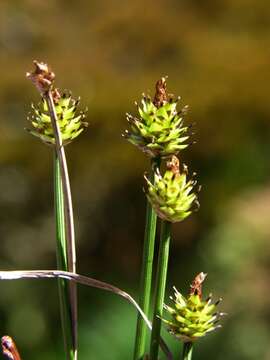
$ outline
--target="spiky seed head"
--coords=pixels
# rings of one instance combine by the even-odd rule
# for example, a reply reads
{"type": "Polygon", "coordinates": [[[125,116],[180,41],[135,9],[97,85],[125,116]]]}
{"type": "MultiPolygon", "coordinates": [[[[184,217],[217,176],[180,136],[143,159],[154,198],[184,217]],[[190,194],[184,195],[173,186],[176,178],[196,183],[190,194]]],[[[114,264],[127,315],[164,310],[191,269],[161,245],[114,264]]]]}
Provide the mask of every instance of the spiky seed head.
{"type": "Polygon", "coordinates": [[[191,285],[191,289],[188,297],[185,297],[174,287],[174,298],[172,298],[174,302],[172,307],[165,305],[164,307],[166,311],[170,316],[170,320],[162,319],[162,320],[168,327],[168,331],[178,339],[184,342],[193,342],[220,327],[217,323],[225,314],[217,311],[217,303],[213,303],[211,294],[206,300],[202,300],[202,283],[207,275],[203,273],[198,274],[191,285]]]}
{"type": "Polygon", "coordinates": [[[127,115],[127,120],[131,128],[122,135],[130,142],[141,149],[144,152],[151,157],[167,157],[173,155],[177,155],[179,151],[187,147],[189,138],[188,131],[189,128],[183,124],[183,118],[186,112],[186,106],[183,111],[177,112],[177,105],[179,98],[175,99],[173,95],[168,95],[167,92],[166,78],[162,77],[156,84],[156,91],[153,102],[149,96],[143,96],[141,103],[138,107],[138,117],[128,114],[127,115]]]}
{"type": "Polygon", "coordinates": [[[156,169],[153,182],[145,175],[146,185],[145,190],[147,197],[158,216],[164,220],[172,222],[178,222],[183,220],[189,216],[198,206],[197,194],[194,191],[194,187],[197,181],[191,180],[187,180],[187,167],[184,167],[183,171],[180,171],[179,159],[175,156],[172,156],[167,162],[167,168],[163,176],[158,169],[156,169]]]}
{"type": "MultiPolygon", "coordinates": [[[[57,89],[53,89],[52,93],[60,131],[62,137],[63,145],[66,145],[76,138],[85,128],[88,124],[84,121],[85,117],[85,112],[78,112],[77,109],[79,101],[72,98],[71,94],[67,92],[61,94],[57,89]]],[[[29,119],[33,128],[27,130],[33,135],[40,138],[45,143],[49,145],[54,145],[55,143],[54,133],[47,104],[43,97],[41,101],[37,106],[32,105],[32,110],[29,119]]]]}

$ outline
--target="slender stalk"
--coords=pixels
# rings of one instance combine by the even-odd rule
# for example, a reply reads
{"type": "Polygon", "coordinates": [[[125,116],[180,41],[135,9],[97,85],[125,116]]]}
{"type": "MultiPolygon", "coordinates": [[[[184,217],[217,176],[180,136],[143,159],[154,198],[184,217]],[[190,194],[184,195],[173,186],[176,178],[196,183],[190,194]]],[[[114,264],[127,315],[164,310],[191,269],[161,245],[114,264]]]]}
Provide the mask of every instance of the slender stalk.
{"type": "Polygon", "coordinates": [[[153,326],[151,337],[150,350],[150,360],[158,360],[158,355],[160,338],[161,324],[161,319],[163,311],[164,300],[166,287],[166,283],[168,263],[169,253],[169,249],[171,233],[171,223],[167,221],[163,220],[161,224],[161,229],[159,251],[158,257],[157,272],[155,291],[154,305],[153,326]]]}
{"type": "MultiPolygon", "coordinates": [[[[63,193],[63,200],[62,205],[64,209],[64,219],[66,243],[66,255],[68,270],[75,273],[76,271],[76,259],[75,238],[74,225],[72,201],[69,178],[66,159],[64,148],[62,142],[62,138],[57,120],[57,116],[51,91],[47,91],[44,95],[48,107],[55,138],[55,148],[59,164],[59,172],[63,193]]],[[[66,294],[66,300],[65,300],[70,307],[71,315],[71,320],[70,324],[72,335],[72,348],[68,352],[69,354],[68,359],[75,360],[77,359],[77,291],[75,282],[70,282],[68,286],[69,288],[66,294]]]]}
{"type": "Polygon", "coordinates": [[[184,342],[183,349],[183,354],[182,359],[185,360],[191,360],[192,358],[193,347],[193,343],[191,342],[186,342],[185,344],[184,342]]]}
{"type": "MultiPolygon", "coordinates": [[[[146,216],[146,221],[144,239],[144,244],[142,262],[141,272],[140,289],[140,293],[139,304],[143,311],[148,317],[149,314],[150,300],[151,296],[152,276],[153,262],[155,243],[156,228],[157,216],[152,207],[149,201],[147,201],[146,216]]],[[[136,334],[134,352],[134,360],[141,360],[145,353],[147,330],[146,325],[141,316],[138,314],[136,334]]],[[[159,165],[160,160],[155,158],[152,162],[152,172],[151,177],[154,178],[155,167],[159,165]]]]}
{"type": "MultiPolygon", "coordinates": [[[[60,168],[59,159],[55,150],[54,155],[54,184],[55,206],[56,229],[57,261],[57,266],[59,270],[68,271],[68,266],[66,246],[65,225],[64,202],[60,168]]],[[[58,278],[58,284],[60,305],[60,309],[62,329],[66,355],[68,359],[72,358],[72,353],[69,352],[73,349],[72,332],[72,317],[70,305],[68,300],[69,298],[69,286],[68,281],[58,278]]]]}

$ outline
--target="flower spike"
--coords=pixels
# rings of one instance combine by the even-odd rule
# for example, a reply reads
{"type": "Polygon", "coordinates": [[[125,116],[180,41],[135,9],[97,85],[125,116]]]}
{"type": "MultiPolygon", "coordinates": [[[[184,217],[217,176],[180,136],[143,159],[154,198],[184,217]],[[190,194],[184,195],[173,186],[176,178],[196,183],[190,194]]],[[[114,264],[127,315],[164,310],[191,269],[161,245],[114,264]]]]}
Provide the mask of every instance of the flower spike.
{"type": "Polygon", "coordinates": [[[58,89],[54,87],[55,74],[51,70],[48,65],[42,62],[34,61],[35,68],[34,71],[26,73],[26,77],[30,79],[37,88],[41,95],[42,99],[40,103],[36,106],[32,105],[32,110],[28,119],[31,122],[32,128],[27,130],[33,135],[40,138],[45,143],[49,145],[55,145],[55,139],[54,130],[51,122],[51,118],[46,98],[49,92],[51,93],[56,113],[58,124],[63,145],[70,143],[74,139],[87,127],[88,123],[83,121],[86,116],[82,110],[79,114],[77,111],[77,107],[79,103],[79,99],[77,100],[73,99],[70,92],[65,92],[61,93],[58,89]]]}
{"type": "Polygon", "coordinates": [[[146,185],[146,194],[151,204],[159,217],[170,222],[176,222],[181,221],[188,217],[196,207],[198,207],[197,195],[192,191],[197,181],[191,180],[187,181],[187,167],[183,165],[183,171],[180,173],[179,161],[176,156],[173,156],[167,163],[167,170],[163,176],[160,174],[159,169],[156,170],[153,183],[145,175],[146,185]]]}
{"type": "MultiPolygon", "coordinates": [[[[72,98],[71,94],[67,92],[60,94],[58,90],[54,88],[53,93],[53,98],[59,126],[62,138],[63,145],[67,145],[81,133],[88,124],[82,120],[86,117],[85,112],[77,113],[77,108],[79,101],[72,98]]],[[[33,135],[40,138],[45,143],[51,145],[55,145],[54,132],[46,102],[42,97],[42,101],[36,106],[32,105],[32,111],[29,119],[33,128],[27,130],[33,135]]]]}
{"type": "Polygon", "coordinates": [[[144,152],[151,157],[167,157],[173,155],[177,155],[179,151],[187,147],[188,145],[187,141],[189,137],[188,133],[189,127],[183,125],[183,117],[186,112],[186,106],[181,112],[177,111],[177,103],[179,98],[175,99],[173,95],[167,94],[166,78],[162,77],[156,84],[156,91],[153,102],[149,96],[143,95],[140,107],[138,104],[138,110],[139,116],[136,117],[127,113],[127,120],[130,126],[130,130],[126,130],[123,136],[130,142],[141,149],[144,152]]]}
{"type": "Polygon", "coordinates": [[[212,294],[205,300],[202,299],[202,284],[206,277],[206,274],[200,273],[195,278],[191,286],[191,289],[188,297],[185,297],[174,287],[174,303],[173,307],[165,305],[163,306],[172,319],[171,320],[163,319],[162,320],[168,327],[168,331],[176,337],[184,342],[193,342],[220,327],[217,323],[226,314],[217,311],[217,303],[212,303],[212,294]]]}

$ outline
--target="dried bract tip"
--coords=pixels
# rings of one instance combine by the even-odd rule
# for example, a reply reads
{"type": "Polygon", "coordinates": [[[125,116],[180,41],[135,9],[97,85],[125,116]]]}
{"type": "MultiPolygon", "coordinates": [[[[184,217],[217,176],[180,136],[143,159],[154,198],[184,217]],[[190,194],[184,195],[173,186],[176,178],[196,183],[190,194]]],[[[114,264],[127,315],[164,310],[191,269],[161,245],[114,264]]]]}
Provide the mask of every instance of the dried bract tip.
{"type": "Polygon", "coordinates": [[[18,351],[14,341],[13,340],[10,336],[3,336],[1,339],[2,350],[3,354],[7,359],[12,360],[21,360],[21,358],[18,351]]]}
{"type": "Polygon", "coordinates": [[[175,155],[173,155],[170,160],[167,161],[166,166],[167,170],[169,170],[173,172],[173,174],[178,175],[180,174],[179,165],[180,165],[179,160],[175,155]]]}
{"type": "Polygon", "coordinates": [[[26,77],[30,79],[36,87],[41,94],[42,95],[43,95],[48,92],[52,88],[53,82],[55,78],[55,74],[49,69],[48,65],[42,62],[34,61],[35,69],[33,72],[27,72],[26,77]]]}
{"type": "Polygon", "coordinates": [[[202,284],[204,281],[207,275],[206,273],[201,272],[196,276],[191,285],[190,295],[198,295],[200,298],[201,300],[202,296],[202,284]]]}
{"type": "Polygon", "coordinates": [[[156,91],[155,96],[153,102],[154,105],[158,108],[163,105],[164,105],[164,103],[168,101],[167,92],[166,93],[167,86],[166,81],[166,77],[162,77],[161,79],[157,81],[156,86],[156,91]]]}

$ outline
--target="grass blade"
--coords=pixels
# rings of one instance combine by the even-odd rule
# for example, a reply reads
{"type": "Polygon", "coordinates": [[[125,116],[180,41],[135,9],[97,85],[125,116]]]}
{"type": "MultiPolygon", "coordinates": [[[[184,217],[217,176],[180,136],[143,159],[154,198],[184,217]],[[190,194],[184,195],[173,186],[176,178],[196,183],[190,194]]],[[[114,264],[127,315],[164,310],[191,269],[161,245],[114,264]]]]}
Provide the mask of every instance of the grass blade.
{"type": "MultiPolygon", "coordinates": [[[[148,328],[152,331],[152,325],[136,301],[132,297],[131,295],[115,286],[93,278],[81,275],[75,273],[57,270],[19,270],[15,271],[0,271],[0,280],[8,280],[31,279],[57,278],[69,280],[76,283],[92,287],[111,292],[126,299],[129,303],[135,307],[140,314],[144,320],[148,328]]],[[[172,355],[168,347],[162,338],[160,338],[160,344],[161,348],[166,356],[168,360],[173,360],[172,355]]]]}

